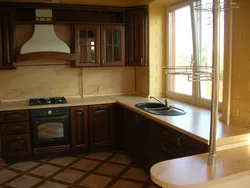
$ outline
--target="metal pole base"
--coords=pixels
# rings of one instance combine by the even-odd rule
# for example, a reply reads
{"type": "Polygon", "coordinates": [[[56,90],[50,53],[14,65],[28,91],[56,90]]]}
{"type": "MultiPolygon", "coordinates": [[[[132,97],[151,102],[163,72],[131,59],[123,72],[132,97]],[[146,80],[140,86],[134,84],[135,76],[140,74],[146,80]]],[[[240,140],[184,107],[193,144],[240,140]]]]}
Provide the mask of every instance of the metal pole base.
{"type": "Polygon", "coordinates": [[[208,166],[215,166],[216,160],[216,155],[212,155],[208,154],[208,161],[207,162],[208,166]]]}

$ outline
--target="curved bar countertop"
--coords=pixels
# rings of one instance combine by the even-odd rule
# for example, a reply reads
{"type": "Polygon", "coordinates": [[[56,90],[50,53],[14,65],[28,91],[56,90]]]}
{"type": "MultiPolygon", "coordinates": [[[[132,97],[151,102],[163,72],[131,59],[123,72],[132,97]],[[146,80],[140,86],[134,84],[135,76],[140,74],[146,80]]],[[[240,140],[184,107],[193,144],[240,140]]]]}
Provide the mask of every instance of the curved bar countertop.
{"type": "Polygon", "coordinates": [[[154,165],[150,170],[151,178],[155,183],[162,187],[171,188],[199,188],[212,187],[216,188],[223,187],[231,188],[236,187],[245,188],[249,188],[250,172],[250,145],[243,146],[217,152],[216,163],[215,167],[207,166],[207,154],[203,154],[160,162],[154,165]]]}

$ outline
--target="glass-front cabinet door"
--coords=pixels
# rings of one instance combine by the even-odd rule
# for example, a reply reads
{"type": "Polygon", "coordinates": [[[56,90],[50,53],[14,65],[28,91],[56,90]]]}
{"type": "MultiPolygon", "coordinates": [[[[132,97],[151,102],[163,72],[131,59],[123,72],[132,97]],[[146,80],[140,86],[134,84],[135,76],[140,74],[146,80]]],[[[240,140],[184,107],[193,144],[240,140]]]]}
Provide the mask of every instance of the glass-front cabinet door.
{"type": "Polygon", "coordinates": [[[76,53],[77,59],[75,63],[76,68],[77,67],[88,66],[100,66],[100,26],[98,25],[77,25],[75,28],[75,36],[76,42],[75,40],[76,49],[76,53]]]}
{"type": "Polygon", "coordinates": [[[103,25],[105,26],[101,26],[101,31],[102,49],[101,47],[102,55],[102,66],[121,66],[125,65],[124,36],[124,26],[111,26],[103,25]]]}

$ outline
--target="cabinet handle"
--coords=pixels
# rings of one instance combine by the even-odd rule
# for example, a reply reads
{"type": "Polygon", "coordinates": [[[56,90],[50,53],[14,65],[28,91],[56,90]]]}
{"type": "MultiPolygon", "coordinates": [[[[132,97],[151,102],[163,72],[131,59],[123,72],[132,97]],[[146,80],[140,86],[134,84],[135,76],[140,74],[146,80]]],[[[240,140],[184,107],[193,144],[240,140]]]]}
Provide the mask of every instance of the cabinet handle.
{"type": "Polygon", "coordinates": [[[143,65],[143,58],[141,58],[141,65],[143,65]]]}
{"type": "Polygon", "coordinates": [[[18,136],[14,137],[14,139],[19,139],[20,137],[21,136],[18,136]]]}
{"type": "Polygon", "coordinates": [[[81,115],[83,113],[81,111],[77,111],[76,113],[77,115],[81,115]]]}
{"type": "Polygon", "coordinates": [[[125,118],[127,115],[127,109],[125,109],[124,114],[125,118]]]}
{"type": "Polygon", "coordinates": [[[140,124],[140,117],[138,115],[137,120],[137,124],[140,124]]]}

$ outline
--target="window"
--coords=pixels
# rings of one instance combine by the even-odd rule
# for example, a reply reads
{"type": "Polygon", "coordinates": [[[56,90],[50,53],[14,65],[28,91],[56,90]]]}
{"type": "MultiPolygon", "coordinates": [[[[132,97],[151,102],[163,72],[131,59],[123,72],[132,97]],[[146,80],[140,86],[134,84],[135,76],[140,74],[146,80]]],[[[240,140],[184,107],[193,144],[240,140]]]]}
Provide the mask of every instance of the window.
{"type": "MultiPolygon", "coordinates": [[[[203,66],[212,66],[213,35],[213,17],[212,13],[203,11],[194,11],[192,1],[188,1],[180,6],[171,8],[168,12],[168,65],[173,66],[188,66],[192,65],[192,62],[197,59],[197,64],[203,66]]],[[[212,86],[212,81],[193,82],[189,82],[187,76],[183,75],[167,75],[167,93],[170,98],[172,98],[188,102],[195,103],[199,105],[206,106],[210,105],[212,86]]],[[[224,14],[220,14],[220,78],[221,80],[219,86],[219,101],[222,102],[223,78],[223,57],[224,53],[223,49],[224,45],[224,14]]],[[[213,3],[213,0],[201,0],[202,4],[207,3],[213,3]]]]}

